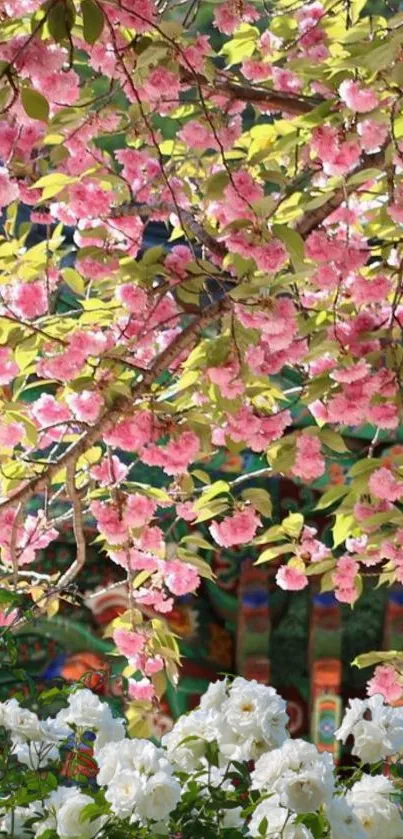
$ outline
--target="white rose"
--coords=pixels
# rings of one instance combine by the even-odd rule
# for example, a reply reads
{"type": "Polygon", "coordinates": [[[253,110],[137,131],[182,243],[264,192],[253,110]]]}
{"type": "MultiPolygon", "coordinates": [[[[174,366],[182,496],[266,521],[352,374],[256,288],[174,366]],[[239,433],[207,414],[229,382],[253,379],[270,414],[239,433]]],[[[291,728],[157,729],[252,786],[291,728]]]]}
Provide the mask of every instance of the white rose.
{"type": "Polygon", "coordinates": [[[108,722],[111,716],[111,712],[107,703],[102,703],[98,697],[93,692],[88,689],[83,688],[70,695],[68,699],[68,708],[61,710],[56,718],[57,722],[62,724],[73,724],[79,727],[91,729],[96,729],[100,728],[108,722]]]}
{"type": "Polygon", "coordinates": [[[292,839],[313,839],[311,831],[303,825],[295,825],[295,816],[286,809],[280,806],[278,797],[274,795],[268,799],[260,803],[254,812],[248,827],[250,835],[259,839],[292,839]],[[265,819],[267,824],[266,830],[262,836],[261,827],[265,819]]]}
{"type": "Polygon", "coordinates": [[[105,793],[105,798],[111,805],[112,812],[121,818],[129,818],[132,814],[142,790],[142,780],[139,774],[127,769],[116,772],[111,783],[109,784],[105,793]]]}
{"type": "Polygon", "coordinates": [[[136,810],[141,819],[151,819],[160,821],[168,817],[170,813],[174,810],[181,796],[181,787],[177,779],[172,775],[161,771],[148,778],[146,782],[142,788],[142,792],[137,803],[136,810]]]}
{"type": "Polygon", "coordinates": [[[340,727],[335,733],[335,737],[339,740],[345,743],[350,735],[352,735],[355,726],[359,721],[363,720],[365,714],[368,709],[368,700],[350,699],[348,708],[346,710],[340,727]]]}
{"type": "Polygon", "coordinates": [[[252,773],[252,788],[261,790],[266,789],[271,792],[277,781],[284,775],[287,770],[291,770],[294,772],[301,772],[314,766],[319,758],[319,754],[315,746],[304,741],[296,739],[297,740],[288,740],[279,748],[273,750],[262,755],[256,763],[254,771],[252,773]]]}
{"type": "Polygon", "coordinates": [[[113,718],[112,714],[108,715],[105,715],[102,725],[97,729],[97,733],[93,747],[95,758],[100,750],[108,743],[116,743],[118,748],[118,744],[124,740],[125,736],[125,725],[123,720],[118,718],[113,718]]]}
{"type": "Polygon", "coordinates": [[[60,839],[69,839],[69,837],[80,837],[80,839],[91,839],[99,830],[102,825],[102,819],[97,819],[93,821],[81,818],[83,809],[94,801],[90,796],[75,791],[62,805],[56,814],[56,829],[60,839]]]}
{"type": "Polygon", "coordinates": [[[354,728],[354,743],[352,749],[352,754],[358,757],[364,763],[375,763],[380,760],[393,753],[393,748],[392,743],[383,725],[364,719],[356,724],[354,728]]]}
{"type": "Polygon", "coordinates": [[[237,808],[228,809],[224,811],[223,817],[221,821],[221,827],[227,829],[231,828],[240,829],[244,826],[245,820],[242,815],[242,807],[235,807],[237,808]]]}
{"type": "Polygon", "coordinates": [[[274,691],[254,681],[248,681],[241,678],[236,678],[233,683],[230,690],[230,695],[223,712],[225,721],[232,731],[245,738],[252,737],[259,740],[261,736],[261,721],[271,697],[270,691],[274,691]]]}
{"type": "Polygon", "coordinates": [[[324,802],[332,789],[327,782],[326,774],[322,771],[322,767],[320,765],[302,772],[287,772],[285,776],[276,784],[276,790],[280,795],[281,804],[296,812],[301,814],[318,810],[324,802]]]}
{"type": "Polygon", "coordinates": [[[363,827],[357,818],[352,807],[349,805],[344,797],[338,797],[333,799],[326,805],[326,813],[331,829],[331,833],[332,839],[367,839],[367,835],[363,827]]]}
{"type": "Polygon", "coordinates": [[[281,746],[289,737],[289,735],[286,727],[289,721],[288,715],[286,711],[286,703],[279,697],[273,697],[268,704],[268,706],[260,721],[260,727],[265,741],[272,748],[281,746]]]}
{"type": "Polygon", "coordinates": [[[111,783],[115,774],[119,768],[125,765],[126,744],[130,741],[124,740],[118,744],[114,743],[107,743],[96,753],[96,760],[99,770],[97,777],[97,784],[101,786],[111,783]]]}
{"type": "Polygon", "coordinates": [[[365,831],[366,839],[379,839],[383,837],[387,839],[403,839],[403,822],[397,804],[390,800],[390,794],[396,791],[392,782],[384,776],[372,776],[364,775],[347,793],[347,800],[365,831]]]}
{"type": "Polygon", "coordinates": [[[228,683],[226,679],[211,683],[210,683],[207,690],[201,698],[200,703],[200,708],[203,710],[207,710],[212,709],[218,711],[222,711],[224,704],[228,698],[228,683]]]}
{"type": "Polygon", "coordinates": [[[385,704],[382,696],[376,695],[366,700],[350,700],[350,707],[346,713],[341,726],[335,736],[344,743],[350,735],[354,738],[352,753],[366,763],[376,762],[401,751],[403,747],[403,710],[399,708],[395,709],[385,704]]]}
{"type": "Polygon", "coordinates": [[[21,707],[16,699],[10,699],[5,704],[3,718],[3,725],[13,734],[24,740],[41,740],[41,727],[40,722],[36,714],[26,709],[21,707]]]}
{"type": "Polygon", "coordinates": [[[205,711],[200,709],[179,718],[170,732],[163,736],[162,743],[167,752],[168,757],[182,769],[189,772],[202,768],[206,747],[205,741],[211,741],[218,739],[222,722],[219,714],[212,710],[205,711]]]}
{"type": "Polygon", "coordinates": [[[40,722],[41,734],[41,739],[45,742],[50,744],[52,743],[56,745],[65,740],[71,735],[71,730],[67,725],[63,725],[55,718],[48,717],[40,722]]]}

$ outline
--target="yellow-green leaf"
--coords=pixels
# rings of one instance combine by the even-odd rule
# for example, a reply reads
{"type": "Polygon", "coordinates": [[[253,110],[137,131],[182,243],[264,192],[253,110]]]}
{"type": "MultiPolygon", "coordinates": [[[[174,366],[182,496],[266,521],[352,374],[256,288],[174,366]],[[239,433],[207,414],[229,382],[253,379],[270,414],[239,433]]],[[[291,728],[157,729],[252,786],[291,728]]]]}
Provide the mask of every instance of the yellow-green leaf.
{"type": "Polygon", "coordinates": [[[295,547],[290,543],[270,547],[266,549],[259,557],[255,564],[255,565],[259,565],[277,558],[278,556],[291,553],[295,553],[295,547]]]}
{"type": "Polygon", "coordinates": [[[49,104],[46,98],[40,93],[32,88],[24,87],[21,91],[21,101],[24,111],[29,117],[43,122],[47,122],[49,117],[49,104]]]}
{"type": "Polygon", "coordinates": [[[246,501],[250,501],[254,508],[262,515],[270,519],[272,515],[272,502],[270,494],[266,490],[257,488],[249,488],[242,491],[242,496],[246,501]]]}
{"type": "Polygon", "coordinates": [[[286,535],[292,538],[298,538],[301,532],[304,522],[304,518],[302,514],[298,513],[290,513],[282,522],[282,527],[286,535]]]}
{"type": "Polygon", "coordinates": [[[94,44],[99,38],[103,31],[105,19],[101,6],[92,0],[82,0],[81,4],[81,8],[83,19],[83,32],[85,41],[90,44],[94,44]]]}
{"type": "Polygon", "coordinates": [[[63,278],[65,282],[75,293],[79,295],[84,296],[85,292],[85,285],[83,277],[74,268],[66,267],[62,272],[63,278]]]}

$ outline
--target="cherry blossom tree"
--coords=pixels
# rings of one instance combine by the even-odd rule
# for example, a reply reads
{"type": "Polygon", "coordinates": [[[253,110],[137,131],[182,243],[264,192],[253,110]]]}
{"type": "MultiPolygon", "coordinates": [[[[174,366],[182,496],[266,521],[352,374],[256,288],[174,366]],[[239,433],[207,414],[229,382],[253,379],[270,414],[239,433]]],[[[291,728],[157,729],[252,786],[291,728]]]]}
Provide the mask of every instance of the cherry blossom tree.
{"type": "Polygon", "coordinates": [[[0,243],[1,529],[2,623],[14,628],[37,613],[53,614],[86,564],[86,520],[95,519],[106,560],[119,565],[130,589],[130,609],[115,629],[115,644],[143,680],[131,683],[131,698],[149,702],[176,673],[177,645],[163,622],[176,596],[197,591],[201,576],[212,575],[203,553],[212,546],[261,545],[259,563],[282,558],[276,581],[283,589],[300,590],[312,575],[322,576],[322,591],[334,589],[340,602],[353,604],[360,594],[363,574],[370,573],[382,583],[403,582],[403,453],[387,454],[402,415],[403,256],[401,226],[403,221],[402,14],[369,15],[362,0],[329,0],[307,3],[280,0],[272,5],[233,0],[215,5],[212,32],[199,34],[200,0],[5,0],[1,3],[0,74],[0,200],[4,218],[0,243]],[[318,507],[334,515],[333,549],[326,546],[299,513],[273,525],[269,493],[243,487],[244,476],[211,482],[205,467],[218,449],[250,450],[262,456],[261,474],[281,474],[315,485],[333,459],[346,449],[342,431],[370,424],[373,438],[350,455],[355,461],[344,481],[322,494],[318,507]],[[76,561],[63,573],[44,579],[35,571],[35,558],[70,521],[77,547],[76,561]],[[144,246],[144,233],[150,220],[165,223],[170,248],[144,246]],[[174,546],[161,519],[188,523],[188,533],[174,546]],[[302,429],[293,425],[293,412],[300,406],[309,412],[310,422],[302,429]],[[150,469],[157,467],[164,475],[163,489],[153,486],[150,469]],[[143,464],[143,481],[131,479],[132,463],[143,464]],[[33,497],[42,501],[35,515],[26,508],[33,497]],[[64,515],[54,514],[60,498],[67,500],[64,515]],[[298,383],[291,388],[286,371],[295,373],[298,383]],[[33,243],[33,231],[39,224],[41,236],[33,243]],[[66,288],[74,293],[66,307],[66,288]]]}

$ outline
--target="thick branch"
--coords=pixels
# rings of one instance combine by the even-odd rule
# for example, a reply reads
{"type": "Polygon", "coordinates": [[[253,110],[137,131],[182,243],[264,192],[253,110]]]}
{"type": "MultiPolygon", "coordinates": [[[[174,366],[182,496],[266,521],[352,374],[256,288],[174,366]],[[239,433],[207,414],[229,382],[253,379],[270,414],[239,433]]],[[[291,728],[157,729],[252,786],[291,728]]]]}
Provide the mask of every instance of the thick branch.
{"type": "Polygon", "coordinates": [[[123,396],[118,398],[110,409],[105,412],[97,423],[90,429],[76,442],[70,445],[57,461],[51,464],[38,476],[21,487],[11,496],[0,504],[0,511],[19,503],[23,503],[45,488],[60,470],[68,467],[70,463],[74,462],[102,437],[113,425],[121,419],[122,414],[131,414],[135,404],[135,400],[146,393],[155,379],[175,361],[197,338],[202,329],[214,320],[229,307],[229,302],[225,299],[207,308],[203,314],[193,320],[171,343],[157,358],[154,363],[134,386],[130,397],[123,396]]]}
{"type": "MultiPolygon", "coordinates": [[[[185,223],[196,239],[213,253],[220,257],[224,258],[227,254],[227,250],[224,244],[218,241],[203,228],[194,217],[192,213],[181,208],[181,217],[180,221],[185,223]]],[[[177,214],[177,211],[173,203],[166,202],[162,202],[155,205],[135,204],[125,205],[112,209],[109,215],[112,218],[130,215],[137,215],[146,219],[151,217],[155,213],[177,214]]]]}
{"type": "MultiPolygon", "coordinates": [[[[360,185],[355,184],[351,186],[346,185],[336,189],[333,195],[321,206],[314,210],[306,212],[296,225],[296,229],[304,239],[315,229],[333,212],[345,201],[346,196],[356,191],[360,185]]],[[[385,164],[385,156],[383,150],[378,153],[371,155],[363,155],[359,164],[350,174],[353,175],[370,168],[377,168],[382,169],[385,164]]]]}
{"type": "Polygon", "coordinates": [[[79,573],[84,565],[86,560],[86,543],[84,533],[84,523],[80,495],[77,491],[75,483],[75,478],[77,458],[72,458],[66,466],[66,489],[72,506],[73,514],[73,528],[77,549],[76,559],[69,567],[59,580],[58,584],[58,588],[62,589],[66,588],[79,573]]]}
{"type": "Polygon", "coordinates": [[[267,88],[243,84],[218,77],[212,82],[202,75],[181,69],[181,79],[192,85],[197,84],[212,93],[222,93],[233,99],[249,102],[257,105],[261,104],[267,109],[284,112],[295,116],[302,115],[310,112],[324,101],[320,98],[297,96],[272,90],[267,88]]]}

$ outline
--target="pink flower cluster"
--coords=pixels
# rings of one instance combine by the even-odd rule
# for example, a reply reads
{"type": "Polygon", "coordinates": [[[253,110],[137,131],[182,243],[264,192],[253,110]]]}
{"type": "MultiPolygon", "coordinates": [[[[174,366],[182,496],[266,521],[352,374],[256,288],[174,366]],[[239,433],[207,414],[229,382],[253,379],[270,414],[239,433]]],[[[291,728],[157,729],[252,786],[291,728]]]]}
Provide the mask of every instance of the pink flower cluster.
{"type": "Polygon", "coordinates": [[[321,444],[319,438],[306,434],[302,434],[297,438],[296,445],[296,457],[294,465],[291,470],[294,475],[304,481],[309,482],[315,480],[323,475],[325,470],[325,460],[321,452],[321,444]]]}
{"type": "Polygon", "coordinates": [[[338,601],[352,605],[358,599],[358,591],[356,585],[356,580],[359,570],[359,563],[347,554],[337,560],[336,569],[333,574],[333,580],[335,588],[335,595],[338,601]]]}
{"type": "Polygon", "coordinates": [[[48,524],[43,513],[39,512],[36,516],[28,515],[23,522],[15,527],[16,510],[9,508],[0,514],[0,541],[2,562],[7,566],[12,567],[15,560],[19,566],[30,564],[36,559],[38,551],[44,549],[59,535],[57,530],[48,524]],[[12,550],[13,543],[15,547],[15,552],[13,557],[12,550]]]}
{"type": "Polygon", "coordinates": [[[290,412],[286,410],[268,417],[258,417],[251,408],[246,405],[233,415],[227,413],[227,420],[224,426],[213,431],[213,442],[219,445],[225,445],[225,436],[229,437],[236,442],[244,442],[245,446],[256,452],[261,452],[267,449],[271,442],[281,437],[286,427],[291,426],[292,420],[290,412]]]}
{"type": "Polygon", "coordinates": [[[373,676],[367,683],[367,695],[372,696],[379,694],[383,697],[385,702],[392,703],[399,701],[402,697],[403,691],[403,685],[401,679],[393,666],[387,665],[378,665],[375,669],[373,676]]]}
{"type": "Polygon", "coordinates": [[[261,525],[261,520],[252,506],[236,511],[233,515],[226,518],[220,523],[214,522],[209,528],[210,532],[217,544],[227,548],[238,545],[249,544],[253,539],[257,530],[261,525]]]}

